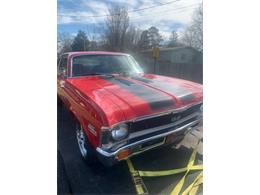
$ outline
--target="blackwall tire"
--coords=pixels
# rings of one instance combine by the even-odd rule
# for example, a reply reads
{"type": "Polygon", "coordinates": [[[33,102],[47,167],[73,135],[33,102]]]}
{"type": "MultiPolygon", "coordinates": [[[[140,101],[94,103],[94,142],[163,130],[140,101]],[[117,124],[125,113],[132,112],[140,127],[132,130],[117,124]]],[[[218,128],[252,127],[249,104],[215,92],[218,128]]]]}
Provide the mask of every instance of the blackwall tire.
{"type": "Polygon", "coordinates": [[[93,164],[97,162],[97,159],[96,154],[94,150],[90,144],[89,143],[86,135],[85,134],[81,125],[77,123],[76,126],[76,136],[79,149],[81,155],[84,160],[89,164],[93,164]]]}

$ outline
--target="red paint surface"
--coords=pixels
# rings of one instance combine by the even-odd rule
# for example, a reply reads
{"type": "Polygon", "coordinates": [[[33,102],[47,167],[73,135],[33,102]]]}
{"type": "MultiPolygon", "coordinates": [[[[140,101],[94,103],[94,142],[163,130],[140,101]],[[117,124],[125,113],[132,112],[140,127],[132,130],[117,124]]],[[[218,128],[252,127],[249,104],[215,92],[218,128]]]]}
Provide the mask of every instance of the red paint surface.
{"type": "MultiPolygon", "coordinates": [[[[196,98],[191,102],[184,104],[177,95],[173,94],[159,88],[149,86],[149,84],[134,80],[127,77],[121,77],[117,75],[114,77],[122,78],[143,85],[164,95],[173,99],[176,103],[174,106],[160,109],[152,109],[146,101],[127,90],[109,81],[109,79],[105,79],[100,76],[94,76],[64,79],[58,75],[58,94],[68,108],[81,123],[93,146],[95,147],[99,146],[99,139],[100,127],[105,126],[111,127],[111,126],[122,121],[129,120],[147,115],[155,114],[169,110],[180,108],[195,103],[201,102],[203,98],[202,85],[188,81],[174,78],[150,74],[140,74],[139,76],[157,81],[162,81],[175,86],[183,88],[190,91],[196,98]],[[89,132],[87,127],[90,122],[94,126],[98,134],[96,136],[89,132]],[[60,82],[64,82],[64,87],[60,87],[60,82]]],[[[69,65],[71,57],[84,54],[95,54],[118,55],[127,55],[122,53],[102,52],[74,52],[68,54],[68,65],[69,65]]]]}

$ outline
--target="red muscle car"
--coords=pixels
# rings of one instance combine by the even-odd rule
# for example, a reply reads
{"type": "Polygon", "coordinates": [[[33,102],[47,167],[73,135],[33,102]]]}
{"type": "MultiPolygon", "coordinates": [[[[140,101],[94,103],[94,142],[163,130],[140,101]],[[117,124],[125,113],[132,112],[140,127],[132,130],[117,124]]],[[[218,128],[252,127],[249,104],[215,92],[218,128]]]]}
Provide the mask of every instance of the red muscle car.
{"type": "Polygon", "coordinates": [[[80,151],[84,159],[88,162],[95,162],[96,157],[104,164],[110,166],[117,162],[150,149],[169,144],[176,144],[182,140],[186,134],[202,123],[202,102],[203,98],[202,85],[188,81],[169,77],[143,73],[141,68],[132,56],[123,53],[107,52],[71,52],[63,54],[59,61],[58,66],[58,77],[57,81],[58,89],[58,98],[72,114],[75,120],[75,131],[80,151]]]}

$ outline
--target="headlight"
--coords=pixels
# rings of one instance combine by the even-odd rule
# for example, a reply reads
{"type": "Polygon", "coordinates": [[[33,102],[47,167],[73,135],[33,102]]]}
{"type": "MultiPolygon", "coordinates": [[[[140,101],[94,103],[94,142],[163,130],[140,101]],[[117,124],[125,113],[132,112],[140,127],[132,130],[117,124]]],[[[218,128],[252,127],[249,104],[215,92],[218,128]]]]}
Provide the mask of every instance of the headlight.
{"type": "Polygon", "coordinates": [[[112,138],[117,141],[121,140],[127,137],[128,133],[128,126],[125,124],[120,124],[116,126],[112,129],[111,135],[112,133],[112,138]]]}

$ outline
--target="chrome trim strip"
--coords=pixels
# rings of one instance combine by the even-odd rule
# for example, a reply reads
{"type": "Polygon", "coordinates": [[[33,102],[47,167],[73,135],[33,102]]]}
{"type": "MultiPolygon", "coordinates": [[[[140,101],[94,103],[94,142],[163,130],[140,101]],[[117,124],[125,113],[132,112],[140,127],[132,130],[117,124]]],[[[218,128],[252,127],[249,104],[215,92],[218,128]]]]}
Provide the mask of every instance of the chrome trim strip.
{"type": "Polygon", "coordinates": [[[129,121],[134,122],[135,122],[148,119],[161,116],[166,115],[171,113],[175,113],[184,111],[192,107],[202,103],[203,102],[199,102],[199,103],[194,104],[180,108],[176,109],[174,109],[167,111],[157,114],[144,116],[131,120],[129,121]]]}
{"type": "Polygon", "coordinates": [[[120,124],[122,123],[133,122],[137,122],[142,120],[151,119],[151,118],[163,116],[171,113],[176,113],[184,111],[194,106],[201,104],[203,104],[203,101],[201,101],[197,103],[191,105],[185,106],[181,108],[174,109],[163,112],[157,114],[147,115],[140,117],[135,118],[128,120],[126,120],[116,123],[110,127],[106,126],[104,126],[104,128],[111,129],[115,126],[120,124]]]}
{"type": "Polygon", "coordinates": [[[73,64],[73,58],[75,57],[71,56],[70,65],[70,78],[73,78],[72,74],[72,70],[73,66],[72,68],[73,64]]]}
{"type": "MultiPolygon", "coordinates": [[[[87,76],[83,76],[73,77],[72,74],[73,62],[73,58],[76,57],[84,55],[108,55],[106,54],[82,54],[76,55],[78,54],[74,55],[72,53],[71,58],[70,65],[70,69],[71,69],[69,78],[76,78],[81,77],[85,77],[87,76]]],[[[125,56],[129,56],[128,57],[132,55],[126,54],[121,54],[121,55],[125,56]]],[[[114,55],[118,55],[116,54],[107,54],[112,56],[114,55]]],[[[92,76],[93,78],[93,75],[92,76]]]]}
{"type": "Polygon", "coordinates": [[[153,127],[148,129],[144,129],[140,131],[130,133],[130,135],[125,139],[115,143],[112,143],[110,147],[105,149],[110,149],[117,146],[118,147],[124,143],[125,143],[126,140],[131,139],[148,134],[168,128],[175,128],[173,127],[182,123],[195,117],[197,117],[197,119],[201,119],[202,118],[199,112],[196,112],[192,114],[187,116],[186,117],[179,120],[175,122],[164,125],[159,126],[157,127],[153,127]]]}
{"type": "MultiPolygon", "coordinates": [[[[172,127],[173,126],[178,125],[182,123],[195,117],[199,117],[200,115],[197,111],[196,113],[194,113],[173,123],[172,123],[165,125],[160,126],[147,129],[145,129],[141,131],[133,132],[134,133],[130,134],[129,139],[130,139],[141,136],[147,134],[162,130],[168,128],[172,127]]],[[[197,118],[199,119],[201,118],[197,118]]]]}
{"type": "Polygon", "coordinates": [[[98,147],[96,149],[97,152],[104,156],[108,157],[112,157],[119,153],[121,151],[130,147],[138,145],[146,142],[149,141],[159,138],[164,137],[171,134],[175,132],[178,132],[195,124],[201,121],[203,119],[200,119],[196,120],[183,126],[168,132],[161,134],[150,137],[136,142],[131,144],[126,145],[113,152],[109,153],[109,152],[103,150],[102,148],[98,147]]]}
{"type": "Polygon", "coordinates": [[[89,123],[88,126],[89,131],[94,135],[97,136],[97,133],[94,126],[93,125],[89,123]]]}
{"type": "Polygon", "coordinates": [[[151,149],[155,148],[164,144],[165,144],[166,138],[164,138],[162,142],[154,144],[155,145],[152,145],[149,147],[143,149],[141,148],[142,149],[130,155],[131,156],[133,156],[141,153],[151,149]]]}

